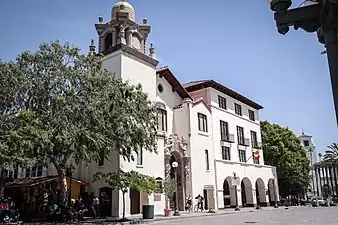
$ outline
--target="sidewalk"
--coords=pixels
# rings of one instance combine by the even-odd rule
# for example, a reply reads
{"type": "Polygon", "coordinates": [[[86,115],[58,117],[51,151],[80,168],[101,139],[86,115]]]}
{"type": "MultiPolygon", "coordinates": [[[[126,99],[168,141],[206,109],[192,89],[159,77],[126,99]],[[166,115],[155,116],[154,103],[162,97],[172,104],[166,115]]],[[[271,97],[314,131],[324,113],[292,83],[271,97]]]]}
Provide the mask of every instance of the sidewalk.
{"type": "Polygon", "coordinates": [[[274,211],[281,210],[285,210],[285,207],[276,208],[270,207],[263,207],[259,210],[258,210],[254,208],[243,208],[242,207],[240,211],[235,211],[233,208],[229,209],[221,209],[215,212],[216,213],[200,212],[180,212],[180,216],[174,216],[166,217],[163,215],[155,215],[155,219],[143,219],[141,215],[137,215],[128,217],[131,221],[116,223],[119,224],[140,224],[158,222],[156,221],[175,220],[194,218],[201,217],[217,216],[231,214],[241,214],[254,212],[258,212],[276,210],[274,211]]]}

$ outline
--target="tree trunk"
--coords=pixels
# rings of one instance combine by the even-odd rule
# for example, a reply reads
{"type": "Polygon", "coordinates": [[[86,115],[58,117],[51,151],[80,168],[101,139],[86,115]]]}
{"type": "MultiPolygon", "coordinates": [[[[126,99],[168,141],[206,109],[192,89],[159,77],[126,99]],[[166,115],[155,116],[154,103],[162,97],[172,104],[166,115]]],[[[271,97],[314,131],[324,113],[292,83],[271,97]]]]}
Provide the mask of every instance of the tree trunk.
{"type": "Polygon", "coordinates": [[[67,185],[66,174],[66,170],[61,168],[60,168],[57,170],[60,184],[60,204],[64,206],[66,206],[67,200],[67,195],[66,197],[67,189],[67,185]]]}
{"type": "Polygon", "coordinates": [[[122,221],[126,220],[125,219],[125,192],[122,191],[123,197],[123,202],[122,206],[123,208],[122,211],[123,209],[122,221]]]}
{"type": "Polygon", "coordinates": [[[170,199],[167,195],[166,198],[166,206],[165,204],[166,209],[170,209],[170,199]]]}

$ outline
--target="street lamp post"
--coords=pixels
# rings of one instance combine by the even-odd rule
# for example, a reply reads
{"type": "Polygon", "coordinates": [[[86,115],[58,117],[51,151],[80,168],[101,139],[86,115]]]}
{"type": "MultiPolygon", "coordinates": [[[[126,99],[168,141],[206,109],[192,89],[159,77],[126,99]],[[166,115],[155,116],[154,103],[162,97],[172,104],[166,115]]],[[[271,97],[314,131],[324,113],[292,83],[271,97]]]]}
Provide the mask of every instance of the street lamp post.
{"type": "Polygon", "coordinates": [[[237,187],[239,179],[240,178],[236,176],[236,172],[233,172],[233,180],[232,182],[235,187],[236,204],[235,211],[240,211],[240,209],[238,203],[237,187]]]}
{"type": "Polygon", "coordinates": [[[172,165],[172,166],[174,170],[176,185],[175,200],[175,212],[172,214],[175,216],[180,216],[180,214],[178,208],[178,189],[177,185],[178,187],[177,176],[177,170],[178,164],[177,162],[173,162],[172,165]]]}
{"type": "Polygon", "coordinates": [[[68,168],[67,168],[69,172],[70,178],[69,191],[68,202],[68,206],[71,206],[71,200],[72,198],[71,196],[72,192],[71,194],[72,190],[72,175],[75,169],[75,168],[71,163],[68,168]]]}
{"type": "Polygon", "coordinates": [[[275,187],[275,178],[272,179],[273,184],[273,188],[274,198],[274,208],[278,208],[277,199],[277,195],[275,187]]]}
{"type": "Polygon", "coordinates": [[[317,32],[317,36],[320,43],[325,44],[329,67],[334,102],[336,115],[336,121],[338,124],[338,46],[338,40],[337,36],[338,24],[338,0],[308,0],[307,3],[312,3],[305,6],[292,9],[288,9],[292,5],[292,0],[268,0],[271,10],[275,11],[274,16],[279,33],[284,35],[289,31],[289,27],[292,26],[296,29],[300,28],[310,33],[317,32]]]}

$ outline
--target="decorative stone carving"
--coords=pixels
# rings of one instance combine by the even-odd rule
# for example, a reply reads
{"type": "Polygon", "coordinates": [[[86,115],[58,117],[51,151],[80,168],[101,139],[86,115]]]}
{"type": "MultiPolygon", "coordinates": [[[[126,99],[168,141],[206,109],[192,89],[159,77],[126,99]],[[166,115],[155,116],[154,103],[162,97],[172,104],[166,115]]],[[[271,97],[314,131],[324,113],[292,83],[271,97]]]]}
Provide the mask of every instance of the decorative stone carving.
{"type": "Polygon", "coordinates": [[[167,180],[169,177],[170,179],[170,174],[171,164],[170,166],[169,161],[167,161],[167,163],[165,167],[165,172],[167,180]]]}
{"type": "Polygon", "coordinates": [[[118,28],[119,28],[118,31],[118,39],[119,37],[118,42],[119,43],[126,44],[125,35],[125,26],[124,24],[120,24],[118,28]]]}
{"type": "Polygon", "coordinates": [[[170,162],[170,158],[172,153],[175,152],[179,153],[182,159],[184,165],[180,165],[184,168],[184,171],[185,179],[188,180],[190,176],[190,171],[189,167],[190,157],[188,156],[187,149],[187,144],[182,136],[181,140],[177,134],[172,134],[165,138],[165,146],[164,151],[166,170],[166,177],[170,177],[170,171],[171,167],[170,162]]]}

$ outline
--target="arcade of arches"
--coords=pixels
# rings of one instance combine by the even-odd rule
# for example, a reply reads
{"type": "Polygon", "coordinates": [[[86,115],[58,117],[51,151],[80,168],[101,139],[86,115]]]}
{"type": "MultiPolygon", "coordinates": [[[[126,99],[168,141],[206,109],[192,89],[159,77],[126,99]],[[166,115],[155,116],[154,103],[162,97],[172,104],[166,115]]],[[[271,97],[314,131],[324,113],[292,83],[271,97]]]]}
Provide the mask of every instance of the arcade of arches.
{"type": "MultiPolygon", "coordinates": [[[[238,205],[245,207],[254,207],[256,204],[260,206],[264,206],[273,205],[276,197],[275,196],[276,191],[273,182],[274,182],[272,178],[268,181],[267,190],[264,181],[260,178],[256,179],[254,186],[252,184],[249,178],[245,177],[241,181],[240,185],[237,186],[238,198],[238,205]]],[[[231,207],[236,207],[236,190],[235,185],[232,185],[232,177],[228,176],[223,183],[223,200],[224,208],[231,207]]]]}

